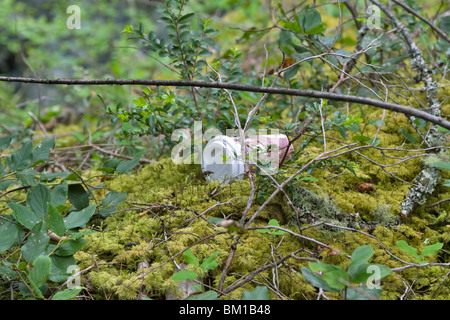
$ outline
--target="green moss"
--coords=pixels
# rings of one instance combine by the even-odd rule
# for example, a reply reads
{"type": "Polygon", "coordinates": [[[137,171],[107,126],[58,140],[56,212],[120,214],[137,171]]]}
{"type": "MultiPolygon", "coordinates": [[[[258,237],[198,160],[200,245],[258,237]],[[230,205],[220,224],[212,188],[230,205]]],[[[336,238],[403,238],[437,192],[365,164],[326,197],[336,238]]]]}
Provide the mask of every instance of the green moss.
{"type": "MultiPolygon", "coordinates": [[[[217,289],[235,236],[229,233],[214,234],[227,230],[204,221],[209,217],[226,217],[239,221],[246,207],[250,191],[248,178],[225,185],[205,181],[198,165],[176,165],[167,158],[145,166],[138,172],[104,178],[103,182],[108,189],[128,193],[127,202],[120,205],[121,212],[105,219],[97,233],[88,236],[84,249],[75,256],[82,269],[97,264],[86,273],[83,284],[98,298],[136,299],[143,289],[150,298],[163,299],[167,290],[176,291],[178,283],[171,279],[177,264],[185,262],[181,252],[189,247],[201,261],[216,251],[220,252],[216,259],[219,266],[201,277],[209,285],[217,289]],[[147,262],[149,267],[144,270],[137,269],[141,261],[147,262]],[[230,204],[217,206],[205,213],[211,206],[230,201],[230,204]]],[[[431,229],[430,223],[446,220],[444,207],[435,207],[436,213],[425,206],[450,197],[449,189],[439,185],[425,204],[419,207],[406,223],[399,223],[400,205],[409,189],[409,185],[385,172],[377,165],[362,156],[387,165],[396,163],[399,159],[387,158],[412,156],[408,152],[361,149],[360,154],[348,153],[339,158],[355,162],[358,166],[356,173],[315,170],[312,175],[319,181],[291,184],[286,190],[294,204],[315,219],[302,219],[299,227],[305,227],[314,222],[325,221],[338,225],[350,226],[372,234],[394,255],[406,261],[414,262],[413,258],[397,248],[396,241],[402,239],[420,250],[428,243],[443,242],[447,248],[450,241],[450,230],[445,224],[431,229]],[[371,183],[375,190],[365,193],[357,192],[356,184],[371,183]]],[[[273,236],[252,230],[241,235],[232,261],[223,280],[223,288],[227,288],[262,266],[300,249],[296,255],[299,259],[290,258],[275,268],[269,268],[260,273],[251,281],[222,297],[222,299],[240,299],[244,290],[250,290],[261,283],[272,284],[276,272],[278,290],[286,297],[292,299],[315,299],[318,291],[303,279],[300,270],[313,257],[321,261],[346,267],[350,260],[314,244],[289,235],[273,236]]],[[[408,297],[422,299],[442,299],[448,296],[449,290],[447,285],[438,286],[448,270],[437,268],[410,268],[398,273],[401,278],[391,275],[383,280],[382,299],[399,299],[405,292],[405,282],[414,283],[415,296],[408,292],[408,297]]],[[[377,240],[360,233],[327,228],[309,228],[301,231],[304,236],[316,239],[338,250],[350,253],[360,245],[371,244],[375,250],[372,261],[395,269],[404,265],[385,250],[377,240]]],[[[285,196],[280,192],[255,220],[252,226],[266,226],[269,219],[277,219],[282,226],[300,234],[293,211],[287,203],[285,196]]],[[[379,132],[380,146],[394,148],[403,144],[404,138],[397,132],[401,128],[410,128],[405,116],[388,114],[385,119],[386,124],[379,132]]],[[[403,180],[412,181],[422,168],[421,158],[415,158],[387,169],[403,180]]],[[[303,163],[323,152],[323,145],[313,141],[298,158],[298,163],[303,163]]],[[[381,110],[366,108],[371,119],[381,119],[381,110]]],[[[378,128],[373,125],[367,125],[363,134],[373,135],[378,128]]],[[[326,143],[329,150],[341,146],[337,141],[331,139],[326,143]]],[[[249,218],[259,207],[260,203],[255,201],[248,214],[249,218]]],[[[441,253],[438,257],[428,257],[429,261],[446,261],[441,253]]],[[[337,131],[329,131],[330,138],[342,139],[337,131]]],[[[100,199],[105,196],[106,190],[97,190],[96,195],[100,199]]],[[[95,182],[97,171],[85,174],[95,182]]],[[[339,294],[325,293],[331,299],[340,299],[339,294]]],[[[288,168],[285,177],[294,172],[288,168]]],[[[271,293],[271,298],[278,299],[277,295],[271,293]]],[[[416,148],[406,143],[405,148],[416,148]]],[[[201,274],[201,269],[193,268],[201,274]]]]}

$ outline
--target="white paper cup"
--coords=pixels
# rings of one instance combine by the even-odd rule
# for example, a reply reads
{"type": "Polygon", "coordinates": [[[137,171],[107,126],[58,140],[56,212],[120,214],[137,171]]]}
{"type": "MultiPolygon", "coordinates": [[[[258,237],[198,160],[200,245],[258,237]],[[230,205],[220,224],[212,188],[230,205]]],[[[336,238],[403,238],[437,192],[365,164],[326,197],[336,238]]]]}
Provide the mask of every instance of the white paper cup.
{"type": "Polygon", "coordinates": [[[260,173],[264,175],[271,175],[277,173],[281,162],[283,158],[288,159],[292,156],[293,148],[289,143],[287,136],[280,134],[274,135],[260,135],[248,137],[245,141],[245,160],[243,160],[240,140],[238,137],[218,136],[209,141],[205,147],[202,154],[202,170],[207,181],[215,181],[219,180],[227,183],[233,180],[242,180],[245,173],[247,163],[251,171],[256,171],[256,167],[260,169],[260,173]]]}

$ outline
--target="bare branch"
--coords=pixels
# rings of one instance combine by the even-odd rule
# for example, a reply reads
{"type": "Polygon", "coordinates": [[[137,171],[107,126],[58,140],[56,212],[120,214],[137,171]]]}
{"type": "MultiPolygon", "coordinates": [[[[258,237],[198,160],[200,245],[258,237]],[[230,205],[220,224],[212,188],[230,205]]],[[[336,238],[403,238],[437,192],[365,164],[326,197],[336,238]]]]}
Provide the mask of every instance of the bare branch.
{"type": "Polygon", "coordinates": [[[297,89],[273,87],[263,87],[231,83],[215,83],[203,81],[177,80],[155,80],[133,79],[113,79],[109,78],[105,79],[43,79],[16,77],[0,77],[0,81],[7,82],[37,83],[51,85],[136,85],[159,86],[192,87],[214,88],[234,90],[238,91],[257,92],[307,97],[320,99],[320,98],[337,101],[342,101],[369,105],[421,118],[450,130],[450,122],[442,118],[423,111],[400,105],[363,97],[310,90],[297,89]]]}

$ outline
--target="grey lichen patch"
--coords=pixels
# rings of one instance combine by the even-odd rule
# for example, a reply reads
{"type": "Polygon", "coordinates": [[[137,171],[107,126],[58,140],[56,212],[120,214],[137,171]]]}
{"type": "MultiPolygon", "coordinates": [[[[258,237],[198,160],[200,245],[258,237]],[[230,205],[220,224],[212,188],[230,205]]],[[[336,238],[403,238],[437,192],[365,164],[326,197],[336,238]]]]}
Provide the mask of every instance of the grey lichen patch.
{"type": "Polygon", "coordinates": [[[351,214],[341,211],[330,198],[322,197],[310,190],[302,186],[297,186],[292,189],[292,203],[298,208],[299,216],[294,215],[293,220],[298,223],[306,223],[311,224],[319,222],[325,222],[340,226],[356,228],[365,227],[369,227],[369,223],[362,221],[358,214],[351,214]]]}
{"type": "Polygon", "coordinates": [[[381,204],[373,210],[373,222],[378,225],[389,226],[394,226],[399,224],[399,219],[398,215],[396,215],[392,214],[392,205],[387,204],[383,203],[384,204],[381,204]]]}
{"type": "Polygon", "coordinates": [[[441,179],[441,177],[439,169],[431,167],[425,167],[419,174],[414,181],[414,185],[410,188],[407,196],[401,205],[402,209],[401,214],[403,218],[406,218],[417,206],[425,203],[429,195],[431,195],[441,179]]]}
{"type": "MultiPolygon", "coordinates": [[[[401,216],[405,218],[418,206],[425,203],[430,195],[432,195],[441,180],[441,170],[432,166],[432,164],[441,161],[444,159],[449,159],[448,155],[448,151],[441,149],[439,153],[431,153],[426,157],[422,161],[424,168],[417,176],[414,181],[414,185],[409,190],[408,194],[401,205],[401,216]]],[[[441,134],[438,138],[442,138],[441,134]]]]}
{"type": "Polygon", "coordinates": [[[432,126],[429,131],[427,138],[427,142],[430,147],[435,147],[442,146],[445,144],[446,140],[445,141],[445,136],[439,131],[437,126],[432,126]]]}

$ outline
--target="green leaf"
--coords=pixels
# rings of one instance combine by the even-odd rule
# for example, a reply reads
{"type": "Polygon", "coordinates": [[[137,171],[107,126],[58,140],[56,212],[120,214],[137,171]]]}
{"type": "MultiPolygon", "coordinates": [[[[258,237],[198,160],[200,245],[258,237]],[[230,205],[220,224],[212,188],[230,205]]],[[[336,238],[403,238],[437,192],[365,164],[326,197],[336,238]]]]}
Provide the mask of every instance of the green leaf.
{"type": "Polygon", "coordinates": [[[420,118],[416,118],[415,120],[414,118],[414,122],[417,127],[417,128],[421,129],[425,128],[428,123],[426,120],[420,118]]]}
{"type": "Polygon", "coordinates": [[[284,76],[285,81],[289,81],[290,79],[296,75],[300,67],[300,65],[298,64],[296,65],[291,67],[285,71],[284,76]]]}
{"type": "Polygon", "coordinates": [[[331,265],[331,264],[311,262],[309,265],[310,270],[314,272],[323,271],[322,280],[326,282],[330,288],[340,290],[346,286],[338,280],[343,279],[348,282],[348,276],[344,269],[339,266],[331,265]]]}
{"type": "Polygon", "coordinates": [[[50,155],[50,150],[55,148],[55,141],[52,137],[42,141],[35,149],[32,154],[32,161],[35,165],[37,162],[49,160],[50,155]]]}
{"type": "Polygon", "coordinates": [[[17,179],[25,186],[35,186],[37,183],[35,179],[36,176],[39,175],[39,172],[31,168],[28,168],[18,172],[16,175],[17,179]]]}
{"type": "Polygon", "coordinates": [[[28,279],[38,288],[45,284],[48,278],[51,271],[51,261],[48,255],[39,255],[33,262],[33,267],[30,271],[28,275],[28,279]]]}
{"type": "Polygon", "coordinates": [[[349,266],[349,268],[368,262],[373,255],[374,251],[371,245],[364,245],[359,247],[354,250],[351,256],[352,261],[349,266]]]}
{"type": "Polygon", "coordinates": [[[349,277],[349,281],[353,283],[365,283],[367,280],[372,274],[367,272],[369,264],[364,263],[362,264],[355,265],[353,266],[349,266],[347,273],[349,277]]]}
{"type": "Polygon", "coordinates": [[[68,192],[68,186],[66,182],[63,183],[53,188],[52,193],[51,191],[50,203],[54,206],[65,205],[66,203],[68,192]]]}
{"type": "Polygon", "coordinates": [[[338,126],[337,128],[339,132],[344,139],[347,137],[347,129],[344,127],[338,126]]]}
{"type": "Polygon", "coordinates": [[[195,14],[192,12],[193,13],[189,13],[185,15],[183,15],[183,16],[179,18],[178,22],[180,23],[182,22],[186,22],[193,18],[195,14]]]}
{"type": "Polygon", "coordinates": [[[69,276],[74,275],[72,274],[68,272],[69,268],[73,268],[73,266],[76,266],[76,259],[72,256],[59,256],[55,254],[51,254],[50,258],[52,262],[52,269],[49,278],[50,281],[55,282],[63,282],[68,280],[69,276]]]}
{"type": "Polygon", "coordinates": [[[403,128],[398,131],[410,142],[413,143],[418,143],[418,141],[414,136],[409,133],[404,129],[403,128]]]}
{"type": "Polygon", "coordinates": [[[42,221],[42,218],[37,216],[34,212],[30,210],[26,207],[22,205],[14,203],[9,203],[7,206],[13,210],[12,214],[16,221],[17,221],[21,224],[26,228],[30,230],[39,222],[42,221]]]}
{"type": "Polygon", "coordinates": [[[51,196],[50,191],[45,185],[39,184],[30,190],[27,196],[26,202],[28,206],[36,215],[42,219],[47,217],[47,203],[51,201],[51,196]]]}
{"type": "Polygon", "coordinates": [[[11,142],[12,138],[12,137],[13,136],[10,135],[0,138],[0,149],[2,150],[8,148],[11,142]]]}
{"type": "Polygon", "coordinates": [[[133,32],[133,27],[130,25],[126,25],[128,26],[125,26],[123,31],[121,32],[124,33],[128,33],[132,34],[133,32]]]}
{"type": "Polygon", "coordinates": [[[439,26],[447,35],[450,34],[450,16],[446,15],[447,16],[442,16],[439,20],[439,26]]]}
{"type": "Polygon", "coordinates": [[[73,172],[69,172],[71,173],[63,179],[65,180],[74,181],[81,181],[79,174],[80,175],[81,175],[81,171],[77,171],[77,174],[73,172]]]}
{"type": "Polygon", "coordinates": [[[2,180],[4,181],[0,182],[0,190],[4,190],[6,189],[12,184],[16,182],[16,180],[2,180]]]}
{"type": "Polygon", "coordinates": [[[326,31],[326,25],[322,23],[314,27],[307,31],[306,30],[306,34],[321,34],[326,31]]]}
{"type": "Polygon", "coordinates": [[[369,264],[369,267],[371,267],[375,266],[379,268],[380,274],[379,273],[380,279],[382,279],[387,276],[391,274],[392,272],[392,270],[388,267],[384,265],[378,264],[369,264]]]}
{"type": "Polygon", "coordinates": [[[77,296],[82,289],[86,289],[83,287],[74,287],[70,289],[61,290],[63,291],[58,291],[52,298],[52,300],[68,300],[72,299],[77,296]]]}
{"type": "Polygon", "coordinates": [[[77,238],[79,239],[68,239],[63,241],[63,242],[55,252],[56,255],[64,257],[71,256],[73,255],[80,250],[81,250],[87,241],[88,240],[86,240],[82,238],[77,238]]]}
{"type": "Polygon", "coordinates": [[[50,239],[47,233],[47,228],[45,222],[40,222],[32,228],[25,243],[21,248],[22,255],[26,261],[31,262],[35,260],[39,255],[45,254],[50,239]]]}
{"type": "Polygon", "coordinates": [[[379,119],[375,120],[373,120],[369,121],[369,124],[372,124],[376,126],[386,126],[386,125],[385,121],[383,121],[379,119]]]}
{"type": "Polygon", "coordinates": [[[443,247],[443,243],[434,243],[436,244],[426,246],[422,249],[421,256],[434,255],[436,255],[441,248],[443,247]]]}
{"type": "MultiPolygon", "coordinates": [[[[30,281],[30,287],[35,296],[40,297],[38,298],[44,299],[44,296],[40,288],[36,286],[33,282],[30,281]]],[[[23,296],[30,295],[32,294],[30,290],[29,292],[27,287],[26,290],[24,290],[20,289],[21,292],[23,296]],[[28,293],[25,293],[26,292],[28,293]]],[[[25,285],[22,283],[20,283],[19,286],[21,285],[25,285]]]]}
{"type": "Polygon", "coordinates": [[[396,242],[396,243],[399,248],[418,260],[420,260],[420,257],[417,252],[417,249],[408,245],[405,240],[400,240],[396,242]]]}
{"type": "Polygon", "coordinates": [[[191,296],[184,300],[218,300],[218,295],[215,291],[211,290],[198,294],[196,294],[191,296]]]}
{"type": "Polygon", "coordinates": [[[203,291],[202,285],[194,285],[193,284],[192,289],[199,291],[203,291]]]}
{"type": "MultiPolygon", "coordinates": [[[[10,278],[11,279],[17,279],[18,277],[17,273],[15,271],[14,272],[12,268],[13,268],[16,266],[12,263],[7,262],[9,261],[3,260],[1,261],[0,262],[0,275],[4,275],[10,278]]],[[[0,237],[0,241],[1,243],[1,239],[0,237]]],[[[1,249],[0,252],[2,251],[1,249]]]]}
{"type": "Polygon", "coordinates": [[[140,158],[135,158],[131,160],[122,161],[119,165],[117,165],[115,172],[118,173],[126,173],[130,171],[138,165],[140,158]]]}
{"type": "Polygon", "coordinates": [[[21,170],[26,168],[32,159],[33,145],[31,141],[28,141],[28,142],[24,144],[21,148],[21,149],[16,152],[13,153],[9,159],[8,164],[9,167],[11,171],[16,171],[21,170]]]}
{"type": "Polygon", "coordinates": [[[209,217],[208,220],[209,223],[216,224],[220,226],[222,221],[226,220],[222,218],[213,217],[209,217]]]}
{"type": "Polygon", "coordinates": [[[307,177],[301,177],[296,180],[300,181],[307,181],[318,182],[319,180],[313,177],[305,176],[307,177]]]}
{"type": "Polygon", "coordinates": [[[174,274],[171,278],[172,280],[179,281],[183,281],[187,279],[188,279],[192,281],[198,277],[198,274],[190,270],[180,270],[180,271],[174,274]]]}
{"type": "Polygon", "coordinates": [[[346,286],[343,282],[343,281],[348,282],[348,274],[342,269],[338,270],[337,270],[326,272],[322,275],[322,279],[327,282],[328,285],[332,288],[340,290],[345,288],[346,286]]]}
{"type": "Polygon", "coordinates": [[[439,161],[439,162],[432,163],[430,166],[431,167],[435,167],[440,169],[449,170],[450,170],[450,162],[439,161]]]}
{"type": "Polygon", "coordinates": [[[77,210],[81,210],[89,206],[89,195],[88,193],[81,184],[72,184],[68,186],[68,198],[70,202],[77,210]]]}
{"type": "Polygon", "coordinates": [[[350,171],[354,176],[358,176],[357,175],[355,171],[352,167],[347,167],[346,169],[350,171]]]}
{"type": "MultiPolygon", "coordinates": [[[[269,229],[269,232],[273,235],[283,235],[287,232],[281,231],[283,230],[269,229]]],[[[279,227],[279,223],[276,219],[272,219],[268,222],[268,226],[274,226],[279,227]]]]}
{"type": "Polygon", "coordinates": [[[189,249],[185,251],[184,250],[183,255],[185,259],[188,264],[191,264],[198,267],[199,265],[199,260],[195,255],[190,249],[189,249]]]}
{"type": "Polygon", "coordinates": [[[64,235],[66,231],[66,227],[64,223],[63,217],[57,208],[55,208],[52,204],[48,203],[48,212],[49,218],[47,222],[49,226],[49,227],[53,232],[59,236],[63,236],[64,235]]]}
{"type": "Polygon", "coordinates": [[[362,135],[357,135],[353,137],[352,138],[353,141],[358,141],[363,143],[366,144],[370,141],[374,140],[370,138],[370,137],[362,135]]]}
{"type": "Polygon", "coordinates": [[[351,282],[356,283],[366,283],[369,278],[374,275],[374,266],[378,272],[376,275],[380,280],[388,275],[392,272],[391,269],[383,265],[377,264],[360,264],[353,268],[349,268],[347,272],[349,276],[351,282]]]}
{"type": "Polygon", "coordinates": [[[302,267],[301,270],[303,276],[305,280],[315,287],[331,292],[336,292],[340,291],[340,289],[336,289],[329,286],[327,282],[322,279],[322,276],[312,271],[310,268],[306,267],[302,267]]]}
{"type": "MultiPolygon", "coordinates": [[[[272,235],[282,235],[287,233],[281,230],[273,229],[259,229],[258,232],[263,233],[268,233],[272,235]]],[[[272,219],[268,222],[268,226],[275,226],[279,227],[279,223],[276,219],[272,219]]]]}
{"type": "Polygon", "coordinates": [[[90,219],[95,212],[96,208],[96,205],[91,205],[87,207],[80,211],[75,212],[71,212],[69,215],[64,218],[64,222],[67,229],[71,229],[79,227],[83,227],[90,219]]]}
{"type": "Polygon", "coordinates": [[[377,138],[374,139],[369,142],[369,144],[373,144],[374,147],[375,145],[375,147],[379,145],[381,141],[381,139],[377,137],[377,138]]]}
{"type": "Polygon", "coordinates": [[[448,179],[443,182],[443,186],[450,187],[450,179],[448,179]]]}
{"type": "Polygon", "coordinates": [[[115,158],[111,159],[110,159],[105,162],[102,167],[102,170],[108,173],[114,173],[114,172],[117,167],[122,161],[122,160],[115,158]]]}
{"type": "Polygon", "coordinates": [[[124,192],[120,192],[110,191],[102,201],[102,209],[100,210],[100,214],[104,217],[117,210],[117,206],[126,199],[128,193],[124,192]]]}
{"type": "Polygon", "coordinates": [[[322,24],[321,17],[320,13],[314,8],[307,6],[301,10],[298,16],[299,25],[303,30],[306,34],[316,34],[320,33],[324,31],[324,25],[322,24]]]}
{"type": "Polygon", "coordinates": [[[346,125],[347,128],[353,132],[360,132],[361,130],[361,129],[358,123],[352,123],[348,125],[346,125]]]}
{"type": "Polygon", "coordinates": [[[288,29],[295,32],[296,33],[302,33],[303,31],[302,27],[296,22],[287,21],[287,22],[282,20],[281,22],[282,26],[286,29],[288,29]]]}
{"type": "Polygon", "coordinates": [[[364,286],[359,286],[357,287],[348,287],[346,291],[346,299],[349,300],[375,300],[380,298],[382,290],[381,288],[377,289],[378,288],[373,288],[369,289],[368,287],[364,286]]]}
{"type": "Polygon", "coordinates": [[[251,290],[246,290],[243,292],[241,300],[269,300],[270,298],[269,292],[267,287],[265,286],[258,286],[251,290]]]}
{"type": "Polygon", "coordinates": [[[203,259],[202,264],[199,266],[205,271],[210,270],[214,270],[218,265],[219,264],[215,261],[215,257],[221,252],[217,251],[210,256],[210,257],[203,259]]]}
{"type": "Polygon", "coordinates": [[[0,225],[0,252],[10,249],[14,244],[16,238],[18,234],[18,228],[16,224],[9,222],[7,222],[0,225]]]}

